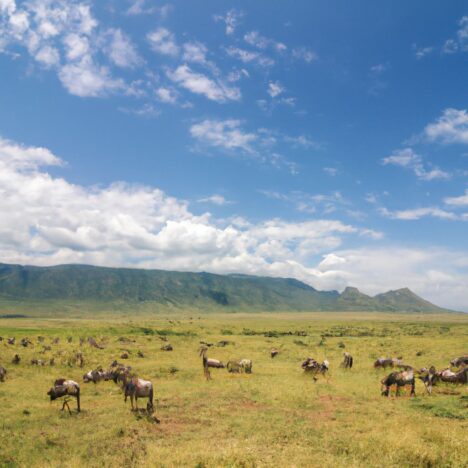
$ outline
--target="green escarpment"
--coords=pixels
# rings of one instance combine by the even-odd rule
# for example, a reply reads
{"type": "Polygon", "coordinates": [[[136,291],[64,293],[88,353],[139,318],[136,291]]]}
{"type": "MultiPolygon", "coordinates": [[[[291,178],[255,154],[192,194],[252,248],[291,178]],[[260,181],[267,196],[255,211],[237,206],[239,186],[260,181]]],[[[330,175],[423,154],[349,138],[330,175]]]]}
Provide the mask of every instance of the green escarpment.
{"type": "Polygon", "coordinates": [[[220,308],[228,310],[299,311],[376,311],[399,312],[440,312],[445,311],[419,297],[406,288],[371,297],[361,293],[355,288],[347,288],[341,294],[336,291],[319,291],[310,286],[295,279],[239,275],[230,275],[121,268],[110,268],[81,265],[64,265],[49,267],[40,267],[0,264],[0,301],[53,301],[75,301],[129,303],[135,304],[152,303],[166,307],[187,308],[220,308]]]}

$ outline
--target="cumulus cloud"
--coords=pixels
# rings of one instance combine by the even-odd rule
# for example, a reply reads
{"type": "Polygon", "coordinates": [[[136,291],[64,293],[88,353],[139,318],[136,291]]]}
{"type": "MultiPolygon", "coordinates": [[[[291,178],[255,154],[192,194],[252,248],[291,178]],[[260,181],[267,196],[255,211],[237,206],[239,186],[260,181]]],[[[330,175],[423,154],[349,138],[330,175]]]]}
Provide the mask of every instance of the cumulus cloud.
{"type": "Polygon", "coordinates": [[[463,109],[462,110],[451,108],[449,108],[444,110],[441,116],[434,122],[426,126],[424,130],[424,134],[429,141],[439,141],[446,144],[455,143],[464,144],[468,144],[468,115],[467,111],[463,109]]]}
{"type": "Polygon", "coordinates": [[[133,68],[141,63],[141,59],[134,45],[129,37],[121,29],[111,29],[107,31],[108,43],[105,49],[109,55],[110,58],[115,65],[125,68],[133,68]]]}
{"type": "Polygon", "coordinates": [[[197,216],[190,211],[187,202],[170,196],[155,187],[132,185],[121,182],[99,187],[88,187],[75,184],[47,172],[47,166],[61,166],[63,161],[46,148],[23,145],[0,138],[0,262],[45,265],[68,263],[85,263],[110,266],[126,266],[226,273],[235,272],[297,278],[320,289],[341,289],[348,285],[358,286],[370,294],[393,288],[408,286],[424,296],[442,305],[456,307],[466,306],[468,253],[434,249],[421,250],[369,245],[351,250],[343,249],[346,239],[377,238],[372,230],[329,219],[310,219],[296,222],[275,218],[252,223],[242,218],[217,219],[208,213],[197,216]]]}
{"type": "Polygon", "coordinates": [[[173,33],[168,30],[168,29],[161,27],[147,34],[147,39],[149,43],[152,50],[160,54],[172,56],[177,56],[181,50],[177,44],[173,33]]]}
{"type": "Polygon", "coordinates": [[[273,98],[277,97],[285,91],[285,89],[281,84],[281,83],[277,81],[275,82],[270,81],[268,85],[267,93],[273,98]]]}
{"type": "Polygon", "coordinates": [[[175,71],[168,71],[167,75],[173,82],[195,94],[199,94],[205,96],[207,99],[222,103],[229,101],[238,101],[241,97],[240,90],[236,87],[229,86],[223,83],[222,81],[213,79],[201,73],[194,72],[188,65],[184,64],[179,66],[175,71]]]}
{"type": "Polygon", "coordinates": [[[450,178],[450,174],[436,167],[430,168],[429,169],[424,166],[422,158],[410,148],[404,148],[404,149],[396,151],[391,155],[382,159],[382,163],[385,165],[396,165],[413,171],[417,178],[424,181],[431,181],[437,179],[441,179],[446,180],[450,178]]]}
{"type": "Polygon", "coordinates": [[[467,206],[468,208],[468,189],[466,189],[464,195],[463,195],[456,197],[448,197],[444,198],[444,203],[448,205],[450,205],[454,207],[463,207],[467,206]]]}

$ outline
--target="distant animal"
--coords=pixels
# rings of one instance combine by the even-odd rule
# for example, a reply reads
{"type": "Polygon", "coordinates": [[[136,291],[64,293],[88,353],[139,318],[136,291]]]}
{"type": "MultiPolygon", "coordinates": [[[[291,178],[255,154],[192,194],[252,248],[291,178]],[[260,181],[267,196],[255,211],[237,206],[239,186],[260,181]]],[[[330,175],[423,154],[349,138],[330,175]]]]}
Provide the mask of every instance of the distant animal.
{"type": "Polygon", "coordinates": [[[109,373],[108,373],[104,371],[100,368],[97,369],[93,370],[92,370],[83,375],[83,381],[86,383],[92,382],[95,384],[103,380],[109,380],[109,373]]]}
{"type": "Polygon", "coordinates": [[[301,366],[305,373],[310,373],[313,377],[314,381],[318,380],[317,379],[317,374],[325,375],[329,370],[329,360],[324,360],[321,364],[314,359],[309,357],[303,362],[301,366]]]}
{"type": "Polygon", "coordinates": [[[20,342],[20,343],[23,347],[27,347],[31,344],[33,343],[27,338],[22,338],[20,342]]]}
{"type": "Polygon", "coordinates": [[[44,366],[45,364],[45,362],[43,360],[34,358],[32,359],[31,359],[30,363],[32,364],[30,365],[44,366]]]}
{"type": "Polygon", "coordinates": [[[242,359],[239,363],[241,367],[244,372],[249,374],[252,373],[252,364],[253,366],[252,360],[248,359],[242,359]]]}
{"type": "Polygon", "coordinates": [[[392,367],[392,368],[401,364],[402,364],[401,360],[398,358],[378,358],[374,363],[374,368],[383,368],[392,367]]]}
{"type": "Polygon", "coordinates": [[[143,352],[140,350],[138,350],[137,355],[138,357],[143,358],[145,357],[143,352]]]}
{"type": "Polygon", "coordinates": [[[431,366],[429,370],[425,368],[420,369],[418,372],[418,377],[424,384],[427,392],[430,394],[432,393],[432,389],[433,387],[436,383],[438,379],[437,373],[435,367],[431,366]]]}
{"type": "Polygon", "coordinates": [[[56,337],[58,338],[54,338],[52,342],[52,344],[59,344],[60,340],[60,338],[56,337]]]}
{"type": "Polygon", "coordinates": [[[40,343],[44,342],[45,338],[42,336],[38,336],[37,339],[38,342],[40,343]]]}
{"type": "Polygon", "coordinates": [[[207,380],[211,380],[211,375],[209,369],[210,368],[224,368],[225,366],[221,361],[214,359],[206,357],[207,347],[203,346],[200,349],[200,355],[202,358],[202,363],[204,371],[204,374],[207,380]]]}
{"type": "Polygon", "coordinates": [[[348,368],[351,369],[353,365],[353,357],[348,352],[345,352],[343,353],[344,359],[342,363],[341,366],[342,367],[346,369],[348,368]]]}
{"type": "Polygon", "coordinates": [[[19,355],[17,354],[15,354],[14,358],[12,360],[12,364],[15,364],[16,365],[20,363],[21,359],[19,355]]]}
{"type": "Polygon", "coordinates": [[[71,411],[68,402],[70,401],[70,397],[76,398],[77,404],[77,411],[80,412],[81,411],[80,404],[80,387],[78,383],[74,381],[69,379],[58,379],[54,382],[54,386],[46,394],[50,396],[50,400],[53,401],[64,396],[65,398],[62,408],[62,412],[66,406],[71,415],[71,411]]]}
{"type": "Polygon", "coordinates": [[[273,348],[270,350],[270,354],[271,358],[272,358],[276,357],[279,353],[279,350],[275,349],[277,348],[273,348]]]}
{"type": "Polygon", "coordinates": [[[459,367],[463,365],[468,366],[468,356],[461,356],[463,357],[456,358],[451,360],[450,362],[451,366],[455,367],[459,367]]]}
{"type": "Polygon", "coordinates": [[[68,338],[67,336],[67,341],[68,343],[72,343],[73,339],[73,337],[69,336],[68,338]]]}
{"type": "Polygon", "coordinates": [[[94,338],[93,337],[89,337],[88,339],[88,343],[93,347],[97,348],[98,349],[104,349],[104,347],[98,344],[94,338]]]}
{"type": "Polygon", "coordinates": [[[166,351],[173,351],[173,349],[172,345],[168,343],[168,344],[163,345],[161,348],[161,350],[166,351]]]}
{"type": "Polygon", "coordinates": [[[450,369],[446,369],[436,374],[437,376],[442,382],[458,384],[466,384],[468,379],[468,367],[463,367],[460,371],[456,372],[452,372],[450,369]]]}
{"type": "Polygon", "coordinates": [[[13,345],[15,344],[16,338],[14,337],[10,338],[8,338],[7,341],[8,344],[13,345]]]}
{"type": "Polygon", "coordinates": [[[121,354],[120,358],[123,359],[128,359],[129,357],[129,353],[127,352],[125,352],[121,354]]]}
{"type": "Polygon", "coordinates": [[[403,371],[391,372],[388,376],[381,380],[382,389],[381,390],[381,395],[389,397],[391,387],[395,385],[396,387],[396,396],[399,396],[401,388],[410,385],[411,387],[411,396],[415,396],[415,376],[413,370],[405,370],[403,371]]]}
{"type": "Polygon", "coordinates": [[[226,367],[229,373],[240,373],[241,371],[241,366],[239,361],[231,360],[227,362],[226,367]]]}
{"type": "Polygon", "coordinates": [[[5,381],[6,373],[7,375],[7,370],[2,366],[0,366],[0,382],[4,382],[5,381]]]}

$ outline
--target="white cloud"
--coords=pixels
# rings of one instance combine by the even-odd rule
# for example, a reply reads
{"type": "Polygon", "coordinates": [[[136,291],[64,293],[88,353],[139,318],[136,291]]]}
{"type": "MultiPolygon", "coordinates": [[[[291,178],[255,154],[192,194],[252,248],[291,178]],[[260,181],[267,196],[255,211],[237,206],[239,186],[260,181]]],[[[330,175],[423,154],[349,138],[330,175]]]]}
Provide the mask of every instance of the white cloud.
{"type": "Polygon", "coordinates": [[[217,194],[215,194],[208,197],[202,198],[197,201],[200,203],[208,203],[213,204],[219,206],[223,206],[228,205],[233,203],[225,198],[224,196],[217,194]]]}
{"type": "Polygon", "coordinates": [[[335,176],[338,174],[338,169],[331,167],[324,167],[323,169],[326,174],[334,177],[335,176]]]}
{"type": "Polygon", "coordinates": [[[457,220],[464,219],[453,213],[443,210],[437,207],[425,207],[421,208],[409,209],[404,210],[390,211],[385,208],[380,208],[379,211],[381,215],[392,219],[405,220],[418,220],[424,217],[431,217],[440,219],[445,220],[457,220]]]}
{"type": "Polygon", "coordinates": [[[81,61],[66,64],[60,68],[59,75],[60,80],[64,86],[70,93],[80,97],[97,97],[111,93],[126,88],[122,80],[112,78],[109,69],[102,66],[98,66],[91,60],[89,56],[85,56],[81,61]]]}
{"type": "Polygon", "coordinates": [[[429,55],[434,51],[434,47],[428,46],[430,47],[418,47],[417,45],[413,44],[413,50],[416,58],[419,60],[429,55]]]}
{"type": "Polygon", "coordinates": [[[124,266],[224,273],[232,272],[297,278],[319,289],[341,289],[351,284],[371,294],[394,288],[407,286],[427,298],[445,306],[466,307],[466,291],[468,287],[468,253],[435,248],[413,249],[382,245],[345,250],[342,244],[349,238],[357,240],[361,237],[380,238],[377,232],[335,220],[313,219],[297,222],[274,218],[255,223],[236,217],[227,220],[216,219],[208,213],[198,216],[189,211],[187,202],[171,197],[155,187],[129,185],[122,182],[106,186],[88,187],[71,183],[65,179],[50,175],[44,168],[49,165],[62,165],[62,161],[46,148],[30,147],[1,139],[0,148],[0,262],[42,265],[69,263],[84,263],[109,266],[124,266]]]}
{"type": "Polygon", "coordinates": [[[205,145],[231,150],[240,149],[247,153],[251,154],[255,152],[251,144],[257,139],[257,134],[245,132],[241,129],[241,122],[238,120],[226,120],[222,121],[214,120],[205,120],[191,126],[190,131],[191,135],[201,143],[205,145]]]}
{"type": "Polygon", "coordinates": [[[168,71],[167,76],[173,81],[193,93],[202,95],[211,100],[222,103],[229,101],[237,101],[242,97],[239,89],[235,87],[231,87],[226,85],[219,80],[212,79],[203,74],[192,71],[188,65],[184,64],[179,66],[175,71],[168,71]]]}
{"type": "Polygon", "coordinates": [[[269,46],[278,52],[283,52],[287,50],[287,46],[284,43],[275,41],[269,38],[260,35],[258,31],[251,31],[245,34],[244,37],[245,42],[254,47],[261,49],[267,49],[269,46]]]}
{"type": "Polygon", "coordinates": [[[162,102],[170,104],[175,104],[177,101],[177,93],[173,90],[169,88],[164,87],[160,87],[156,89],[155,93],[157,97],[157,99],[161,101],[162,102]]]}
{"type": "Polygon", "coordinates": [[[134,45],[129,37],[119,29],[110,29],[107,33],[109,41],[105,49],[109,55],[112,62],[119,67],[130,68],[137,66],[141,63],[141,59],[134,45]]]}
{"type": "Polygon", "coordinates": [[[318,59],[318,55],[312,50],[308,48],[304,47],[297,47],[299,48],[294,48],[292,52],[293,58],[304,61],[307,63],[311,63],[317,60],[318,59]]]}
{"type": "Polygon", "coordinates": [[[250,51],[240,48],[231,46],[226,48],[226,52],[229,56],[237,59],[241,61],[246,64],[250,63],[254,63],[262,67],[270,67],[275,64],[274,60],[264,55],[254,51],[250,51]]]}
{"type": "Polygon", "coordinates": [[[239,23],[243,15],[243,12],[234,9],[230,9],[224,16],[220,15],[215,15],[213,19],[217,22],[220,21],[225,23],[226,28],[225,31],[227,35],[232,35],[235,31],[235,30],[239,23]]]}
{"type": "Polygon", "coordinates": [[[429,169],[425,168],[421,157],[410,148],[404,148],[404,149],[396,151],[391,155],[382,159],[382,163],[385,165],[396,165],[413,171],[417,178],[424,181],[431,181],[437,179],[446,180],[450,178],[450,174],[436,167],[429,169]]]}
{"type": "Polygon", "coordinates": [[[153,51],[164,55],[175,56],[179,55],[180,49],[175,40],[174,34],[167,29],[162,27],[161,27],[147,34],[147,38],[153,51]]]}
{"type": "Polygon", "coordinates": [[[293,147],[300,147],[306,149],[314,148],[318,148],[319,144],[308,137],[304,135],[301,135],[297,136],[284,136],[284,141],[291,143],[293,147]]]}
{"type": "Polygon", "coordinates": [[[131,4],[126,13],[128,15],[149,15],[154,13],[158,13],[161,18],[166,19],[173,7],[169,3],[161,6],[146,6],[149,0],[130,0],[131,4]]]}
{"type": "Polygon", "coordinates": [[[426,126],[424,130],[424,134],[429,141],[439,141],[443,143],[453,143],[468,144],[468,114],[466,110],[460,110],[452,108],[448,108],[443,111],[442,116],[438,118],[435,122],[426,126]]]}
{"type": "Polygon", "coordinates": [[[444,198],[444,203],[455,207],[461,207],[468,206],[468,189],[465,189],[465,194],[458,197],[448,197],[444,198]]]}
{"type": "Polygon", "coordinates": [[[277,97],[285,91],[285,88],[278,81],[274,82],[269,81],[267,93],[273,98],[277,97]]]}
{"type": "Polygon", "coordinates": [[[47,67],[52,67],[58,65],[60,60],[59,52],[56,48],[46,45],[39,49],[35,55],[35,59],[42,64],[47,67]]]}

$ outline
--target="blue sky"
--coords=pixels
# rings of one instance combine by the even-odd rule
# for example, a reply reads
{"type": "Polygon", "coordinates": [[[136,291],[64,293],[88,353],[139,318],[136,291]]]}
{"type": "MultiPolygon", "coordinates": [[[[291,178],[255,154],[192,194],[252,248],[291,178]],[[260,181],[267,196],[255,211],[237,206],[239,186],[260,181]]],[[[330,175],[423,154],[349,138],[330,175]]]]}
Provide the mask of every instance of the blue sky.
{"type": "Polygon", "coordinates": [[[320,289],[342,289],[351,284],[370,294],[406,286],[438,304],[468,310],[468,250],[466,245],[468,216],[468,117],[467,106],[468,10],[462,2],[299,1],[295,2],[159,2],[144,0],[61,1],[57,0],[28,1],[0,0],[0,261],[44,265],[72,262],[228,273],[233,272],[296,277],[320,289]]]}

